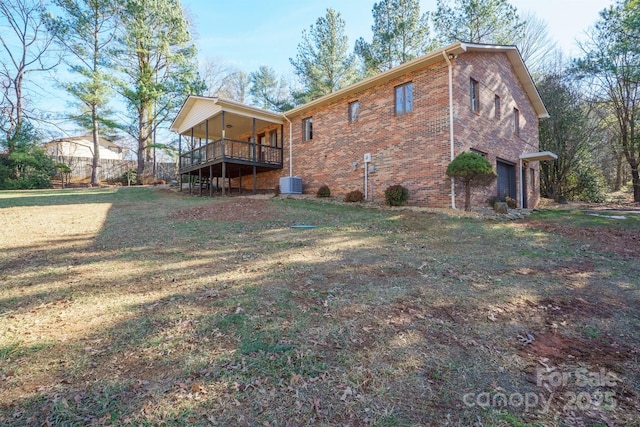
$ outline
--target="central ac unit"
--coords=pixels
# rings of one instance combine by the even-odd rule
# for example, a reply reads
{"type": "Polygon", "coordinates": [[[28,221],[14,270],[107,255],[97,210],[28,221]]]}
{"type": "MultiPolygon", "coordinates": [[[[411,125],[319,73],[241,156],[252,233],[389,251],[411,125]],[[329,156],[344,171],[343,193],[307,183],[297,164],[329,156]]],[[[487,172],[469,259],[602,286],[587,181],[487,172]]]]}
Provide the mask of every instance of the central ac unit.
{"type": "Polygon", "coordinates": [[[280,192],[283,194],[302,194],[302,179],[299,177],[292,176],[290,177],[281,177],[279,181],[280,187],[280,192]]]}

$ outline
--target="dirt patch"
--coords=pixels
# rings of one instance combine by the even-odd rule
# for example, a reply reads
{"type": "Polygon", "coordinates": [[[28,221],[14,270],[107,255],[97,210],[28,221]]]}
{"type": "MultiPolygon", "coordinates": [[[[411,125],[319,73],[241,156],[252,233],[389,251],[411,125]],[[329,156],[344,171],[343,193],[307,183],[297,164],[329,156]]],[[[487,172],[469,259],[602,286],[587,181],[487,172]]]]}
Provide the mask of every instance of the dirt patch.
{"type": "Polygon", "coordinates": [[[577,227],[563,223],[551,222],[534,219],[530,219],[522,223],[522,226],[529,229],[541,230],[551,234],[557,234],[569,239],[574,239],[583,243],[583,248],[586,249],[592,248],[600,250],[604,250],[615,253],[624,257],[635,258],[640,258],[640,231],[626,230],[610,227],[590,226],[577,227]]]}
{"type": "Polygon", "coordinates": [[[268,201],[263,198],[256,198],[238,197],[215,202],[204,206],[200,206],[179,210],[171,219],[186,220],[208,220],[231,221],[254,222],[266,219],[285,219],[268,201]]]}
{"type": "Polygon", "coordinates": [[[587,363],[592,366],[605,366],[613,370],[617,370],[619,363],[628,357],[630,350],[626,345],[616,342],[610,342],[606,339],[601,338],[597,339],[582,339],[566,337],[559,333],[549,332],[536,336],[534,341],[525,347],[525,352],[537,358],[546,358],[555,363],[571,361],[578,363],[587,363]]]}
{"type": "Polygon", "coordinates": [[[553,313],[554,317],[563,316],[596,317],[602,318],[611,316],[612,312],[616,308],[600,301],[597,303],[590,302],[580,297],[576,297],[568,300],[559,300],[545,299],[540,301],[540,305],[546,309],[548,313],[553,313]]]}

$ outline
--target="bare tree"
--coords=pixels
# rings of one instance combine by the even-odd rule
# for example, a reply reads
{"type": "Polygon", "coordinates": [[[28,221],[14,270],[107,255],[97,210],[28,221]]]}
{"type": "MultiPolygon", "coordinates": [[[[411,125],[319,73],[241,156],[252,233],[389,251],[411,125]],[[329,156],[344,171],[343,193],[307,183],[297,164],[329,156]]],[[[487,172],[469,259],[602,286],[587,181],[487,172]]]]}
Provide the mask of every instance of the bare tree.
{"type": "Polygon", "coordinates": [[[208,57],[204,62],[200,68],[201,77],[203,80],[207,88],[205,94],[208,96],[223,96],[220,92],[226,92],[226,89],[233,74],[237,72],[235,68],[219,57],[213,58],[208,57]]]}
{"type": "Polygon", "coordinates": [[[531,73],[536,74],[546,67],[550,57],[553,58],[553,53],[557,48],[557,43],[551,37],[549,31],[547,22],[535,15],[535,13],[528,11],[520,17],[523,23],[522,34],[521,38],[516,43],[523,59],[531,73]]]}
{"type": "Polygon", "coordinates": [[[226,86],[220,96],[224,96],[236,101],[243,103],[247,103],[251,85],[251,76],[243,71],[237,71],[229,77],[226,86]]]}
{"type": "MultiPolygon", "coordinates": [[[[0,129],[5,135],[8,142],[21,131],[24,120],[32,118],[30,113],[26,106],[25,83],[28,75],[35,72],[49,71],[60,63],[60,56],[49,55],[54,37],[47,29],[43,17],[46,5],[45,0],[1,0],[0,5],[0,43],[2,47],[0,51],[0,65],[1,103],[2,117],[0,121],[0,129]]],[[[10,153],[13,148],[10,141],[7,147],[10,153]]]]}

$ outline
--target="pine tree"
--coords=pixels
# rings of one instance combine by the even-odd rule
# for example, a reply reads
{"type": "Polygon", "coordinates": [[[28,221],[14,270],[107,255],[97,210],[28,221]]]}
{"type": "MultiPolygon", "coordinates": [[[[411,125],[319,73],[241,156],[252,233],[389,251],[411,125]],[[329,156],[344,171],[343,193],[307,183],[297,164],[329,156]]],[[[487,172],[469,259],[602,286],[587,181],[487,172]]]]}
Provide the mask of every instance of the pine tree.
{"type": "Polygon", "coordinates": [[[189,26],[179,0],[120,0],[120,30],[118,56],[119,68],[124,77],[118,82],[119,89],[127,104],[131,122],[127,131],[137,140],[137,183],[142,183],[145,161],[151,161],[152,148],[167,148],[167,145],[155,141],[156,130],[171,120],[187,95],[202,93],[206,87],[199,77],[197,69],[197,52],[189,31],[189,26]]]}
{"type": "Polygon", "coordinates": [[[372,28],[373,38],[371,43],[366,42],[363,38],[357,39],[355,47],[355,52],[363,61],[365,75],[371,75],[383,72],[428,52],[435,46],[431,39],[428,21],[429,13],[420,14],[420,5],[418,0],[383,0],[374,5],[372,10],[374,21],[372,28]]]}
{"type": "Polygon", "coordinates": [[[48,26],[56,36],[56,40],[71,54],[69,64],[73,72],[81,77],[73,82],[61,83],[67,92],[81,103],[80,114],[71,117],[80,125],[91,130],[93,142],[93,151],[91,185],[100,185],[98,169],[100,162],[100,127],[104,125],[112,128],[116,125],[104,115],[112,90],[112,84],[110,76],[113,71],[109,51],[110,47],[115,41],[116,11],[113,1],[107,0],[56,0],[55,3],[63,12],[65,16],[57,18],[49,17],[48,26]]]}
{"type": "Polygon", "coordinates": [[[519,17],[516,8],[510,4],[508,0],[437,0],[437,9],[433,17],[434,28],[440,42],[446,44],[458,41],[473,43],[484,43],[504,45],[515,44],[522,39],[524,24],[519,17]]]}
{"type": "Polygon", "coordinates": [[[356,77],[355,60],[354,54],[349,54],[348,38],[345,33],[345,22],[339,13],[329,7],[325,15],[317,20],[315,24],[310,27],[309,31],[302,31],[302,41],[298,46],[298,53],[295,59],[290,58],[290,62],[294,68],[294,72],[299,78],[303,86],[302,90],[293,95],[300,104],[307,102],[327,94],[332,93],[352,83],[356,77]]]}
{"type": "Polygon", "coordinates": [[[256,72],[250,73],[251,86],[250,87],[250,94],[253,98],[254,104],[261,108],[281,112],[285,111],[293,107],[288,95],[286,82],[284,78],[278,77],[277,73],[270,66],[260,66],[256,72]]]}

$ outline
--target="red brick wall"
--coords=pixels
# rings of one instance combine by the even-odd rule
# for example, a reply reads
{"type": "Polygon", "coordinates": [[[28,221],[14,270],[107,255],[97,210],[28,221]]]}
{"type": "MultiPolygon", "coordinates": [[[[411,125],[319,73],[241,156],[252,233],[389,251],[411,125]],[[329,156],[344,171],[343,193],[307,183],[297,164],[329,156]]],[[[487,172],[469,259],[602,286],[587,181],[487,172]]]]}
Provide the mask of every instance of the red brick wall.
{"type": "MultiPolygon", "coordinates": [[[[364,191],[363,155],[370,152],[375,172],[369,174],[370,189],[373,184],[373,195],[376,200],[384,200],[384,190],[390,185],[401,184],[409,189],[411,204],[439,206],[447,205],[447,180],[439,166],[447,157],[448,149],[447,78],[446,67],[439,63],[418,72],[411,73],[309,112],[293,119],[293,173],[303,179],[304,192],[315,192],[322,184],[327,184],[334,195],[341,196],[352,190],[364,191]],[[395,86],[412,81],[413,89],[413,112],[396,116],[394,110],[395,86]],[[301,143],[301,120],[306,117],[313,117],[313,140],[301,143]],[[348,103],[358,100],[360,105],[360,113],[357,121],[350,123],[348,119],[348,103]]],[[[288,174],[288,152],[285,156],[285,174],[288,174]]]]}
{"type": "MultiPolygon", "coordinates": [[[[525,153],[537,152],[539,144],[538,133],[538,118],[506,55],[501,53],[490,54],[486,53],[467,53],[459,56],[455,61],[454,94],[454,119],[455,153],[474,149],[484,152],[495,170],[497,158],[516,164],[517,191],[519,195],[521,180],[519,166],[519,155],[525,153]],[[471,110],[470,97],[470,78],[480,83],[480,108],[477,113],[471,110]],[[520,131],[518,136],[513,131],[513,108],[519,109],[520,121],[520,131]],[[501,111],[499,118],[495,117],[494,103],[496,94],[500,97],[501,111]]],[[[535,206],[539,199],[539,184],[538,162],[533,162],[527,167],[535,169],[535,183],[528,182],[529,207],[535,206]]],[[[472,201],[474,205],[485,204],[488,197],[497,195],[497,182],[485,190],[474,191],[472,201]]],[[[459,190],[456,202],[459,208],[463,206],[463,193],[459,190]]]]}
{"type": "MultiPolygon", "coordinates": [[[[444,60],[408,74],[292,118],[293,152],[293,175],[303,178],[303,192],[313,194],[324,184],[329,186],[333,195],[340,197],[352,190],[364,191],[363,155],[370,152],[375,172],[369,174],[369,193],[378,201],[384,200],[384,191],[389,185],[400,184],[408,188],[410,195],[410,204],[437,207],[451,207],[450,180],[444,172],[450,160],[449,126],[448,69],[444,60]],[[413,89],[413,112],[397,116],[394,112],[394,87],[412,81],[413,89]],[[301,120],[307,117],[313,117],[313,140],[303,142],[301,120]],[[348,117],[348,103],[358,100],[360,104],[360,113],[357,121],[350,123],[348,117]]],[[[497,157],[518,164],[519,154],[538,151],[538,119],[506,55],[498,53],[464,53],[454,60],[454,120],[455,154],[472,148],[484,152],[495,169],[497,157]],[[476,113],[470,109],[469,78],[473,78],[480,83],[480,110],[476,113]],[[513,107],[520,110],[520,135],[513,133],[513,107]],[[501,114],[499,119],[494,118],[494,98],[497,93],[501,100],[501,114]]],[[[289,123],[284,125],[283,169],[258,175],[258,189],[273,189],[278,183],[279,177],[289,175],[289,123]]],[[[496,184],[484,191],[475,191],[473,201],[474,205],[485,204],[488,197],[497,193],[496,184]]],[[[537,181],[539,176],[537,163],[532,163],[535,170],[536,183],[528,188],[536,188],[529,199],[531,208],[539,198],[537,181]]],[[[463,207],[463,191],[457,189],[456,206],[463,207]]],[[[253,180],[243,180],[243,187],[252,188],[253,180]]],[[[520,182],[520,171],[516,170],[518,186],[520,182]]]]}

